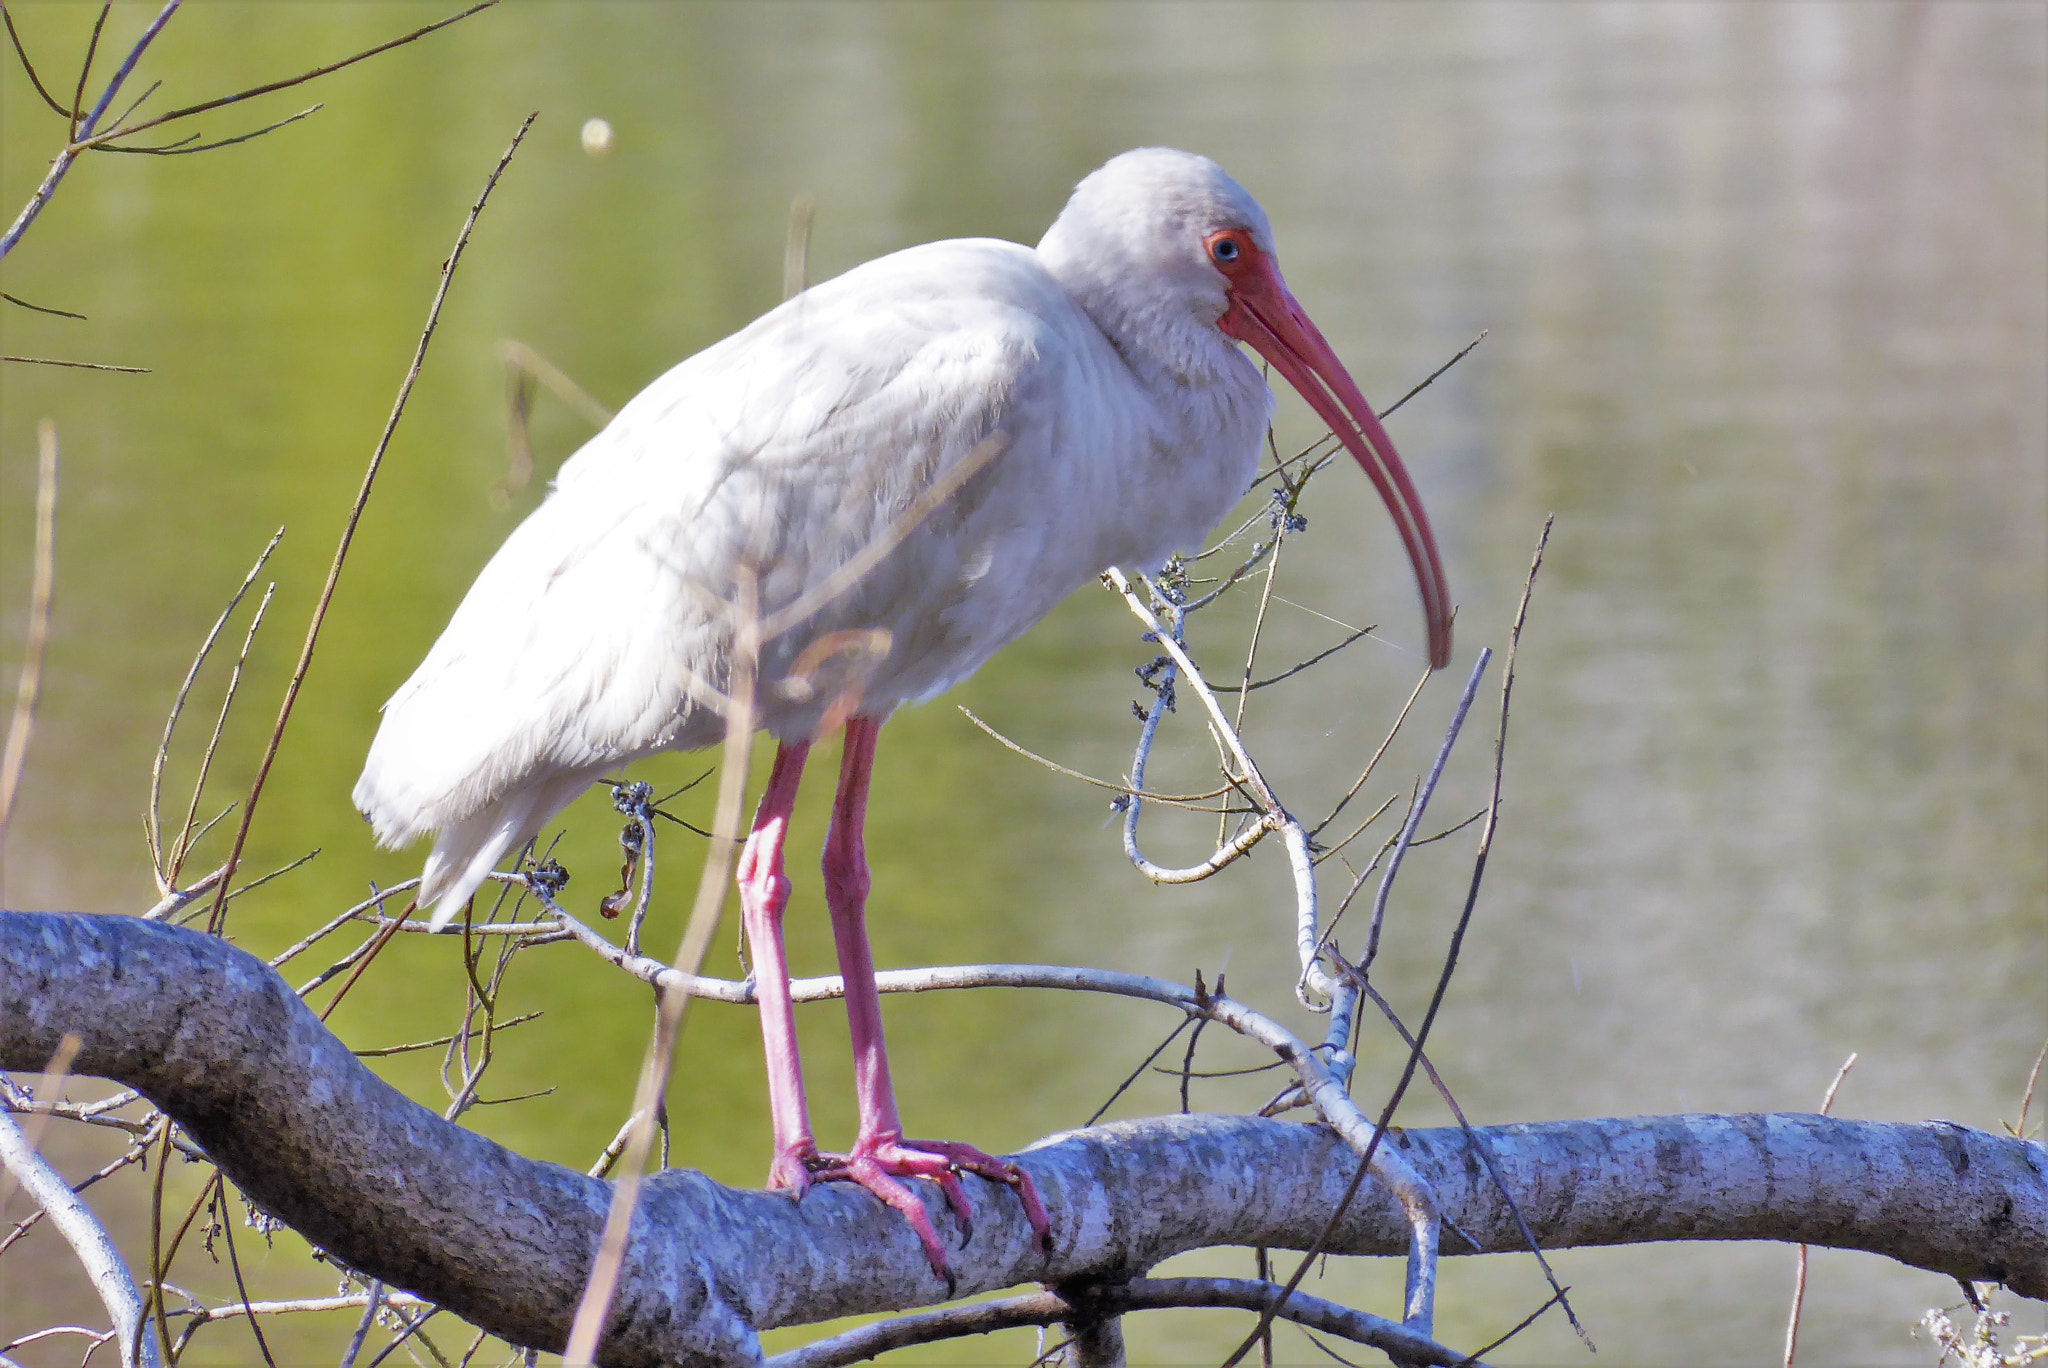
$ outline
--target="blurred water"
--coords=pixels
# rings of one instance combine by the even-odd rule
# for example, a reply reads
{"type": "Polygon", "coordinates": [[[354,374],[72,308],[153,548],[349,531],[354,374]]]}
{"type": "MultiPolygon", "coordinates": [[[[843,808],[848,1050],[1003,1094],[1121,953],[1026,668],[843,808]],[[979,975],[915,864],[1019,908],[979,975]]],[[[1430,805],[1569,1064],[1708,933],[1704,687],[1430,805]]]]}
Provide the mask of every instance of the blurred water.
{"type": "MultiPolygon", "coordinates": [[[[1474,1120],[1810,1107],[1852,1050],[1843,1115],[2007,1121],[2048,1023],[2048,780],[2048,472],[2044,12],[2018,5],[518,5],[330,79],[322,113],[274,137],[204,157],[89,160],[5,268],[8,293],[89,314],[88,323],[0,312],[4,351],[150,365],[150,377],[0,368],[0,666],[11,678],[23,637],[36,419],[55,417],[65,451],[57,617],[39,729],[0,882],[6,905],[136,911],[152,898],[137,823],[162,712],[205,626],[278,524],[277,591],[211,791],[224,806],[246,784],[339,528],[462,211],[523,113],[543,115],[479,229],[361,534],[252,839],[252,871],[322,849],[315,862],[235,906],[240,943],[271,953],[415,859],[374,852],[346,797],[376,714],[537,488],[496,512],[485,495],[504,467],[500,338],[529,342],[610,405],[775,301],[790,197],[817,200],[813,277],[933,236],[1037,237],[1076,178],[1123,147],[1161,141],[1214,154],[1268,206],[1292,284],[1370,394],[1386,403],[1486,328],[1488,341],[1393,421],[1446,546],[1465,666],[1504,633],[1543,516],[1559,517],[1519,666],[1502,833],[1434,1054],[1474,1120]],[[593,114],[617,129],[613,156],[586,157],[576,131],[593,114]]],[[[1112,776],[1129,764],[1131,668],[1151,655],[1107,595],[1084,593],[959,692],[887,729],[871,826],[877,955],[885,965],[1003,958],[1094,963],[1182,978],[1227,963],[1232,991],[1285,1013],[1293,959],[1277,859],[1196,889],[1153,890],[1124,864],[1100,796],[997,750],[952,710],[955,700],[1075,768],[1112,776]]],[[[1260,661],[1285,663],[1374,621],[1381,636],[1259,699],[1247,732],[1289,804],[1318,813],[1345,789],[1414,681],[1418,624],[1407,572],[1365,483],[1333,471],[1290,547],[1260,661]]],[[[897,1074],[911,1128],[1005,1148],[1084,1119],[1172,1022],[1134,1005],[988,994],[890,1003],[897,1074]]],[[[648,1003],[566,947],[516,967],[506,1006],[548,1015],[506,1037],[489,1095],[557,1091],[469,1118],[529,1154],[585,1165],[624,1115],[648,1003]]],[[[1779,1247],[1661,1247],[1556,1256],[1606,1362],[1735,1362],[1777,1353],[1792,1255],[1779,1247]]],[[[199,5],[178,17],[147,68],[178,104],[363,47],[435,15],[431,7],[199,5]]],[[[679,1162],[754,1183],[768,1154],[758,1044],[747,1013],[706,1006],[693,1016],[673,1095],[679,1162]]],[[[1858,1255],[1816,1256],[1802,1362],[1926,1362],[1908,1328],[1953,1287],[1858,1255]]],[[[336,1017],[352,1041],[386,1045],[451,1029],[454,955],[406,941],[336,1017]]],[[[1417,855],[1395,902],[1383,977],[1420,1010],[1466,875],[1470,832],[1417,855]]],[[[1442,1335],[1483,1344],[1542,1300],[1526,1259],[1449,1267],[1442,1335]]],[[[62,132],[15,69],[0,82],[0,199],[20,204],[62,132]]],[[[843,1025],[828,1007],[802,1019],[820,1135],[852,1133],[843,1025]]],[[[1190,1313],[1133,1319],[1134,1358],[1212,1362],[1242,1321],[1190,1313]]],[[[585,906],[612,886],[615,822],[596,799],[571,811],[561,852],[585,906]]],[[[0,1262],[0,1323],[77,1293],[56,1256],[0,1262]]],[[[1455,687],[1439,683],[1366,799],[1403,792],[1440,733],[1455,687]]],[[[1482,727],[1457,756],[1435,809],[1449,823],[1479,807],[1490,763],[1482,727]]],[[[695,850],[673,839],[650,942],[667,954],[683,916],[695,850]]],[[[831,965],[816,879],[801,875],[791,934],[799,973],[831,965]]],[[[88,10],[14,6],[35,51],[76,52],[88,10]]],[[[1203,786],[1208,743],[1184,721],[1152,782],[1203,786]]],[[[1325,1290],[1391,1304],[1397,1269],[1332,1263],[1325,1290]]],[[[1548,1319],[1498,1356],[1509,1363],[1576,1360],[1571,1334],[1548,1319]]],[[[535,432],[544,470],[582,439],[580,420],[544,399],[535,432]]],[[[276,1288],[329,1286],[284,1239],[258,1260],[276,1288]]],[[[931,1361],[1028,1361],[1028,1336],[949,1345],[931,1361]]],[[[1247,612],[1205,616],[1195,645],[1234,662],[1247,612]]],[[[1197,1106],[1252,1106],[1272,1083],[1202,1083],[1197,1106]]],[[[439,1098],[431,1060],[380,1060],[416,1097],[439,1098]]],[[[1160,851],[1197,853],[1204,827],[1157,820],[1160,851]]],[[[1359,1085],[1382,1090],[1399,1059],[1372,1037],[1359,1085]]],[[[1171,1080],[1151,1079],[1118,1114],[1176,1106],[1171,1080]]],[[[238,1330],[197,1341],[210,1363],[248,1356],[238,1330]]],[[[824,800],[810,794],[795,848],[815,849],[824,800]]],[[[1306,442],[1314,423],[1288,399],[1279,441],[1306,442]]],[[[678,784],[707,766],[674,756],[649,774],[678,784]]],[[[343,1332],[278,1331],[310,1356],[343,1332]]],[[[172,764],[170,792],[188,791],[197,743],[172,764]]],[[[1210,1032],[1209,1067],[1252,1062],[1210,1032]]],[[[220,670],[200,689],[195,735],[219,698],[220,670]]],[[[1188,1264],[1245,1273],[1248,1257],[1219,1252],[1188,1264]]]]}

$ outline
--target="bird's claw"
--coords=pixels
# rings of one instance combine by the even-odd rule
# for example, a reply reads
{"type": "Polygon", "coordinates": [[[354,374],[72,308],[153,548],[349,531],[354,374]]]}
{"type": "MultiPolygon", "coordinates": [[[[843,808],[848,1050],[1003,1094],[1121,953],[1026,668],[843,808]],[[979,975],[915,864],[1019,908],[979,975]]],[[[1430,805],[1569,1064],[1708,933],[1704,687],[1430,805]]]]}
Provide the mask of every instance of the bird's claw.
{"type": "MultiPolygon", "coordinates": [[[[1017,1193],[1041,1252],[1049,1257],[1054,1250],[1047,1214],[1030,1177],[1013,1162],[999,1160],[974,1147],[956,1142],[906,1140],[901,1143],[925,1152],[943,1156],[952,1169],[974,1173],[993,1182],[1005,1184],[1017,1193]]],[[[963,1213],[962,1223],[965,1228],[967,1223],[963,1213]]]]}
{"type": "Polygon", "coordinates": [[[825,1161],[813,1143],[802,1143],[778,1152],[773,1162],[765,1186],[770,1190],[786,1191],[793,1200],[800,1201],[812,1184],[815,1170],[825,1161]]]}
{"type": "Polygon", "coordinates": [[[903,1180],[922,1179],[937,1183],[960,1229],[963,1247],[972,1234],[972,1209],[958,1175],[963,1170],[1017,1190],[1040,1250],[1050,1256],[1052,1245],[1047,1217],[1030,1178],[1014,1164],[1000,1161],[974,1147],[953,1142],[898,1139],[859,1140],[850,1155],[830,1155],[811,1150],[808,1154],[779,1156],[770,1184],[802,1192],[796,1181],[778,1181],[785,1160],[797,1160],[804,1170],[803,1182],[849,1181],[857,1184],[902,1215],[918,1238],[933,1274],[946,1283],[949,1300],[957,1285],[929,1211],[903,1180]]]}

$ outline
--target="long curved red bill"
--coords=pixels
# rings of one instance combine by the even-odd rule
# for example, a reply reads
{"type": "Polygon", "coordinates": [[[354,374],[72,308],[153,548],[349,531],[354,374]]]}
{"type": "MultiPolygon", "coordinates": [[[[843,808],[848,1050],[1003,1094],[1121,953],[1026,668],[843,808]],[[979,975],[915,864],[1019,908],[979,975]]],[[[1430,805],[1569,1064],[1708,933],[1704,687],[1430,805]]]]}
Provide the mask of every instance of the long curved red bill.
{"type": "Polygon", "coordinates": [[[1429,658],[1432,669],[1448,664],[1452,647],[1450,600],[1437,546],[1420,498],[1381,423],[1335,354],[1287,288],[1270,256],[1248,245],[1228,270],[1230,305],[1218,325],[1224,333],[1255,348],[1297,389],[1356,459],[1377,488],[1397,526],[1418,580],[1427,627],[1429,658]]]}

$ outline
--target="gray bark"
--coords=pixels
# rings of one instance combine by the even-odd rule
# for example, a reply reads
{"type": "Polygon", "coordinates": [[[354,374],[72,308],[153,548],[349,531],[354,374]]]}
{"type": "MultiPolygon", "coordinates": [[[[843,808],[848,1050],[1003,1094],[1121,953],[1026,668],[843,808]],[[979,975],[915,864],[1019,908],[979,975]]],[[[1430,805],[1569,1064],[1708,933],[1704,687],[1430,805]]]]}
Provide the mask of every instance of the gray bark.
{"type": "MultiPolygon", "coordinates": [[[[75,1071],[125,1082],[165,1109],[252,1200],[355,1269],[427,1298],[512,1341],[553,1349],[563,1344],[605,1216],[609,1184],[517,1155],[418,1106],[379,1080],[257,959],[198,933],[124,917],[0,912],[0,1069],[40,1069],[68,1030],[84,1037],[75,1071]]],[[[1866,1250],[1926,1269],[2048,1298],[2048,1148],[1947,1123],[1893,1124],[1783,1114],[1630,1118],[1482,1128],[1478,1133],[1545,1247],[1698,1239],[1764,1239],[1866,1250]]],[[[1020,1156],[1052,1214],[1055,1253],[1041,1258],[1010,1190],[968,1178],[975,1235],[952,1259],[960,1296],[1030,1281],[1065,1284],[1142,1269],[1183,1250],[1222,1244],[1302,1248],[1321,1231],[1357,1159],[1324,1128],[1237,1116],[1170,1116],[1054,1136],[1020,1156]]],[[[781,1195],[725,1188],[692,1171],[671,1170],[646,1185],[599,1359],[609,1365],[756,1361],[759,1329],[935,1302],[946,1297],[905,1223],[860,1191],[827,1184],[798,1204],[781,1195]]],[[[1456,1130],[1404,1130],[1393,1141],[1433,1185],[1447,1220],[1444,1252],[1513,1251],[1522,1237],[1465,1136],[1456,1130]]],[[[1397,1203],[1368,1185],[1338,1227],[1333,1253],[1403,1255],[1410,1233],[1397,1203]]],[[[941,1230],[954,1229],[935,1195],[927,1193],[941,1230]]]]}

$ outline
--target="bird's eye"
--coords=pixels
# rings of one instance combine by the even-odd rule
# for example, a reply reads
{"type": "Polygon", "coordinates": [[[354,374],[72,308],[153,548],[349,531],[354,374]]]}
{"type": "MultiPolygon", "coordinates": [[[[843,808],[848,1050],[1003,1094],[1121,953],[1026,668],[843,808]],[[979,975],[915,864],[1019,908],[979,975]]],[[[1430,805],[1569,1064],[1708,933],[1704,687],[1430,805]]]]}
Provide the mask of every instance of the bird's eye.
{"type": "Polygon", "coordinates": [[[1211,249],[1213,258],[1220,264],[1228,265],[1237,261],[1240,255],[1240,247],[1234,238],[1226,236],[1216,239],[1211,249]]]}

